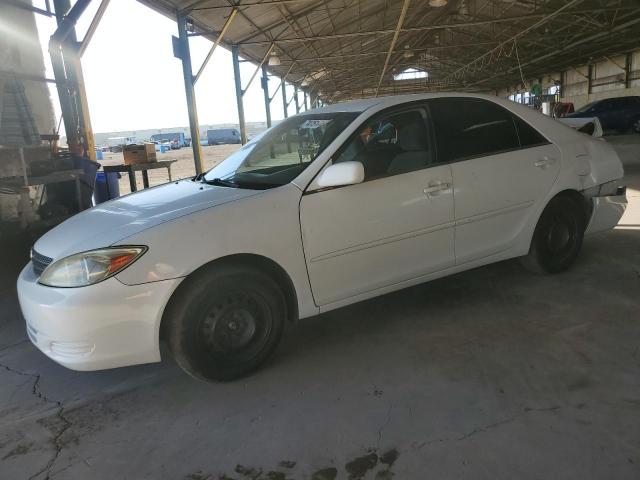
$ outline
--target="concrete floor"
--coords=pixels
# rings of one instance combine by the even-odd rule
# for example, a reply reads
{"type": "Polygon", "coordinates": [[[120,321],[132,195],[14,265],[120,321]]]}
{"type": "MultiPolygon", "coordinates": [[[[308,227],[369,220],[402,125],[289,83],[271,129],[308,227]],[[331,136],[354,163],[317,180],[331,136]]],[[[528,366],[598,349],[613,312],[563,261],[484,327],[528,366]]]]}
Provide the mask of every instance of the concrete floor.
{"type": "Polygon", "coordinates": [[[274,359],[254,376],[229,384],[203,384],[183,374],[169,358],[160,364],[89,373],[72,372],[52,363],[27,342],[13,282],[23,259],[11,254],[0,276],[0,479],[269,479],[371,479],[476,478],[535,479],[640,478],[640,137],[613,139],[624,151],[631,207],[616,230],[587,238],[581,258],[569,272],[549,277],[531,276],[515,262],[505,262],[446,278],[303,321],[289,331],[274,359]]]}

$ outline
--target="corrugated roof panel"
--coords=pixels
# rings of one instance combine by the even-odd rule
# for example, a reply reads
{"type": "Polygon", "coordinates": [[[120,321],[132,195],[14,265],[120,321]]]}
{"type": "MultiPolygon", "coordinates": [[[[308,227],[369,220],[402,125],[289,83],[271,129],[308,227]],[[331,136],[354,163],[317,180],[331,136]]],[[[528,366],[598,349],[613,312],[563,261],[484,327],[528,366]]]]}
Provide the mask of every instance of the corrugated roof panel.
{"type": "Polygon", "coordinates": [[[379,82],[381,93],[436,90],[443,88],[461,90],[490,90],[520,83],[520,72],[515,53],[517,46],[524,77],[529,78],[574,64],[629,50],[640,43],[640,10],[634,0],[542,0],[535,2],[524,2],[493,0],[449,0],[445,7],[432,8],[426,0],[411,0],[393,52],[388,53],[405,0],[247,0],[240,2],[229,0],[138,0],[173,19],[179,11],[188,10],[196,31],[214,39],[235,5],[239,12],[225,37],[223,45],[239,44],[242,57],[259,62],[273,42],[282,65],[268,68],[275,75],[282,76],[290,71],[288,79],[293,82],[311,81],[307,88],[340,99],[375,94],[379,82]],[[420,81],[393,81],[393,74],[409,67],[427,70],[430,76],[420,81]]]}

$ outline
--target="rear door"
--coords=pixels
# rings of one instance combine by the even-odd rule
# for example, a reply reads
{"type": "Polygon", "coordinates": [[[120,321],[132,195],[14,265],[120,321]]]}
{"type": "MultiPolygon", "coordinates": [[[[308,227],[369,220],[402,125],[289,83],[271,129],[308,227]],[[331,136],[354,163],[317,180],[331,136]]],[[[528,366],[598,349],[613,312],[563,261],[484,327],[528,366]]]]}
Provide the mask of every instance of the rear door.
{"type": "Polygon", "coordinates": [[[594,116],[597,116],[601,123],[602,129],[614,129],[618,128],[619,120],[620,116],[624,113],[615,108],[615,104],[614,99],[604,99],[596,104],[596,112],[594,116]]]}
{"type": "Polygon", "coordinates": [[[458,97],[435,99],[428,103],[436,130],[439,160],[451,163],[454,187],[455,217],[455,241],[456,263],[462,264],[501,252],[513,246],[518,236],[531,219],[532,212],[537,211],[555,181],[560,169],[560,151],[532,127],[506,109],[488,100],[482,99],[458,97]]]}

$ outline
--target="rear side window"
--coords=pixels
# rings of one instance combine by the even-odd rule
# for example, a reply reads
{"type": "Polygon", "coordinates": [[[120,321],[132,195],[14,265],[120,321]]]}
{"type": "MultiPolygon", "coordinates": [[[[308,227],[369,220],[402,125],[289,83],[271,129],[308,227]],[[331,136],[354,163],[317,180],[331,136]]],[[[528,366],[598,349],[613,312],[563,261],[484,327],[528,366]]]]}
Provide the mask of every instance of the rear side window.
{"type": "Polygon", "coordinates": [[[513,117],[519,137],[521,148],[527,148],[542,145],[548,144],[549,143],[546,138],[545,138],[527,123],[518,117],[514,115],[513,117]]]}
{"type": "Polygon", "coordinates": [[[463,159],[488,155],[520,148],[518,134],[511,113],[505,109],[487,100],[470,98],[443,98],[429,101],[429,108],[435,127],[439,162],[448,162],[463,159]]]}

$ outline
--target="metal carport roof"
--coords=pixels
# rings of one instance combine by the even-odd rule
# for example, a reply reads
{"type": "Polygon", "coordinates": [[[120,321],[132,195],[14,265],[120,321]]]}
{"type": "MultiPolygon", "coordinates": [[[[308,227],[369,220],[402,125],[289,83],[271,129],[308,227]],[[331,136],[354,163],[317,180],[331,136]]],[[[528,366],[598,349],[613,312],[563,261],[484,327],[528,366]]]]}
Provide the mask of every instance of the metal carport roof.
{"type": "Polygon", "coordinates": [[[280,60],[280,65],[267,67],[270,73],[297,85],[304,84],[307,90],[321,93],[324,99],[332,101],[370,95],[443,89],[489,91],[520,83],[522,71],[529,78],[626,51],[637,46],[640,40],[640,2],[633,0],[521,0],[449,0],[443,7],[432,7],[433,0],[244,0],[138,0],[173,19],[180,14],[186,15],[194,31],[212,40],[216,40],[233,10],[238,10],[220,42],[227,46],[238,45],[240,55],[259,64],[272,48],[280,60]],[[394,82],[392,75],[412,67],[429,72],[427,78],[394,82]]]}

